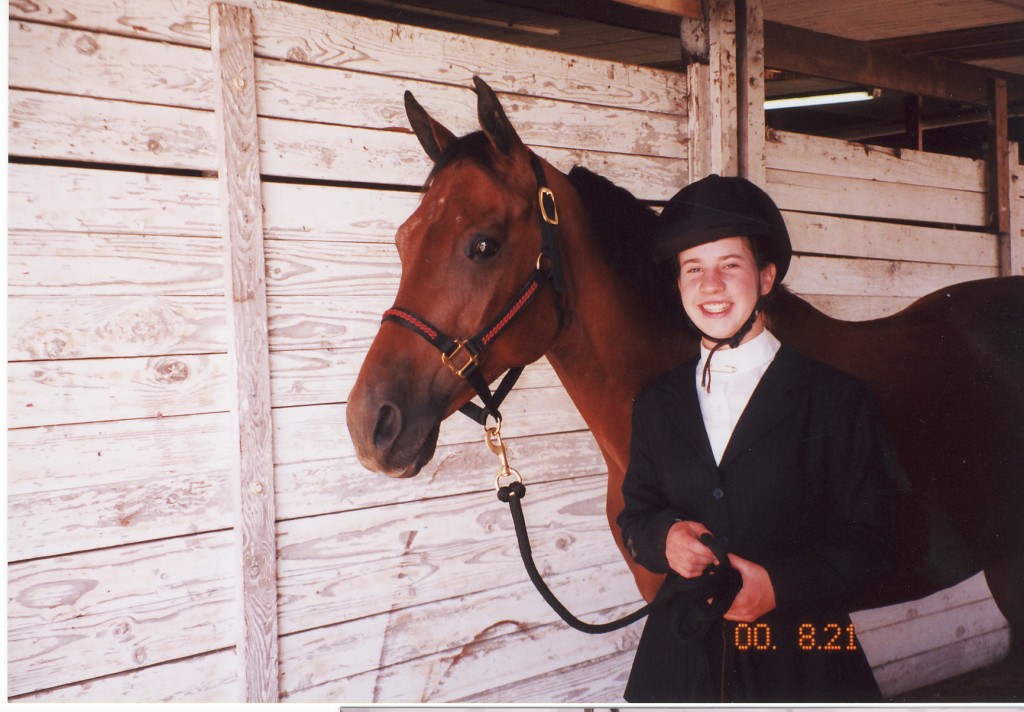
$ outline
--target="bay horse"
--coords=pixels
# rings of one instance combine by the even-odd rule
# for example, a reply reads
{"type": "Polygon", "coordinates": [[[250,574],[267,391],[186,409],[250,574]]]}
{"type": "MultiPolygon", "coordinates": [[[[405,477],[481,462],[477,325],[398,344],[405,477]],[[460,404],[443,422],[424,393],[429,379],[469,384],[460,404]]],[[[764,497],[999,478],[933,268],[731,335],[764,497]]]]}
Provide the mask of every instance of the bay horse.
{"type": "MultiPolygon", "coordinates": [[[[474,389],[441,361],[428,333],[473,334],[489,324],[540,268],[555,269],[542,253],[543,201],[537,201],[539,180],[557,197],[558,291],[541,282],[485,351],[471,359],[487,384],[509,369],[546,356],[597,442],[608,468],[606,508],[611,530],[643,596],[650,601],[662,579],[636,565],[624,551],[615,519],[623,505],[620,487],[628,462],[632,398],[648,381],[696,354],[697,338],[686,329],[675,283],[651,261],[649,240],[658,216],[628,193],[583,168],[566,175],[536,158],[520,139],[490,87],[474,77],[481,129],[458,139],[406,93],[407,116],[422,146],[435,163],[419,206],[396,233],[402,273],[395,304],[415,307],[418,316],[399,308],[383,322],[367,354],[348,401],[347,424],[360,461],[366,468],[396,477],[413,477],[433,456],[440,423],[474,397],[474,389]]],[[[860,609],[913,599],[947,587],[983,570],[998,607],[1009,620],[1017,650],[1024,632],[1024,276],[963,283],[934,292],[894,316],[859,323],[832,319],[782,287],[766,306],[767,327],[808,356],[832,365],[866,382],[875,392],[903,470],[898,535],[901,563],[891,582],[860,602],[860,609]]]]}

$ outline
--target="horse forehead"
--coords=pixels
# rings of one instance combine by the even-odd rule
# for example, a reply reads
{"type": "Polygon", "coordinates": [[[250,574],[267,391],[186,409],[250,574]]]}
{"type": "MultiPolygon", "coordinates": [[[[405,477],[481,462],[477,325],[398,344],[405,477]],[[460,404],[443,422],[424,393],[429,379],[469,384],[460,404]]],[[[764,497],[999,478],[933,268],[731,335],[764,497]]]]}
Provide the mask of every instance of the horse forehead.
{"type": "Polygon", "coordinates": [[[485,221],[500,220],[530,210],[529,200],[502,186],[496,178],[482,168],[474,167],[461,170],[444,170],[432,179],[419,205],[413,213],[399,228],[396,234],[396,243],[401,251],[416,238],[424,236],[431,228],[442,224],[446,229],[441,234],[457,234],[459,227],[485,221]]]}

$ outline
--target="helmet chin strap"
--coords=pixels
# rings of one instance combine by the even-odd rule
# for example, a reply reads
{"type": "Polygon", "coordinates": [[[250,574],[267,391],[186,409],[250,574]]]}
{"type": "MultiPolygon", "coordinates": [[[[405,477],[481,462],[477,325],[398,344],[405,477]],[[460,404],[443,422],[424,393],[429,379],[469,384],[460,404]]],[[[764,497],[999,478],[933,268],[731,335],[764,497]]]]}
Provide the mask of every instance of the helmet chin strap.
{"type": "Polygon", "coordinates": [[[762,306],[762,300],[760,296],[750,315],[733,336],[725,338],[718,338],[710,336],[697,327],[693,320],[687,316],[688,323],[702,338],[716,344],[710,350],[702,372],[701,387],[710,393],[711,383],[711,361],[714,354],[718,349],[724,346],[731,348],[736,348],[751,329],[754,324],[762,306]]]}

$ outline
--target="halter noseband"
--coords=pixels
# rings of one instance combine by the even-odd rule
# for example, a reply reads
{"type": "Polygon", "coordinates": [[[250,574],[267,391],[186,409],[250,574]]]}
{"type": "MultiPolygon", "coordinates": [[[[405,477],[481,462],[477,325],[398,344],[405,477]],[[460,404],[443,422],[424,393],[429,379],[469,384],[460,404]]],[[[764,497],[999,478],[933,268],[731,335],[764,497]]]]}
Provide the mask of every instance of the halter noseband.
{"type": "MultiPolygon", "coordinates": [[[[542,166],[536,155],[530,152],[531,163],[537,182],[540,211],[541,249],[535,267],[526,282],[494,319],[470,338],[462,339],[451,337],[422,317],[409,310],[395,306],[385,312],[381,321],[391,321],[404,326],[423,338],[440,351],[442,363],[456,376],[469,382],[484,404],[483,408],[470,401],[458,410],[484,426],[488,415],[500,422],[499,407],[523,371],[524,365],[510,368],[495,391],[491,392],[479,366],[479,358],[485,349],[500,335],[534,298],[545,281],[550,280],[556,292],[561,293],[565,289],[555,228],[558,224],[557,209],[553,192],[547,187],[542,166]],[[549,258],[550,270],[546,272],[540,267],[544,257],[549,258]]],[[[557,303],[559,331],[564,321],[560,299],[557,303]]]]}

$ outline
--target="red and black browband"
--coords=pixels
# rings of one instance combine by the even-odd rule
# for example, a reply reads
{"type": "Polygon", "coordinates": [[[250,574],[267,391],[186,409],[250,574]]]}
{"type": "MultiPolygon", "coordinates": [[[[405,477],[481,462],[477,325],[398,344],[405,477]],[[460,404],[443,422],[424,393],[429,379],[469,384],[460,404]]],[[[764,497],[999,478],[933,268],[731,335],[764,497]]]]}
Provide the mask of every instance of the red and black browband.
{"type": "MultiPolygon", "coordinates": [[[[459,410],[484,426],[488,416],[501,420],[499,406],[510,391],[525,366],[516,366],[508,370],[497,389],[492,393],[481,372],[479,358],[487,347],[502,333],[533,299],[545,282],[550,280],[556,292],[561,293],[564,287],[555,228],[558,223],[557,210],[553,193],[546,185],[542,166],[536,155],[531,152],[531,162],[537,181],[540,210],[541,250],[536,266],[526,282],[494,319],[470,338],[460,339],[451,337],[422,317],[407,309],[396,306],[385,311],[382,321],[391,321],[406,327],[423,338],[440,351],[442,362],[454,375],[465,380],[472,386],[483,402],[482,408],[471,401],[459,410]],[[545,256],[551,268],[545,272],[541,266],[545,256]]],[[[560,299],[557,303],[559,331],[564,321],[560,299]]]]}

